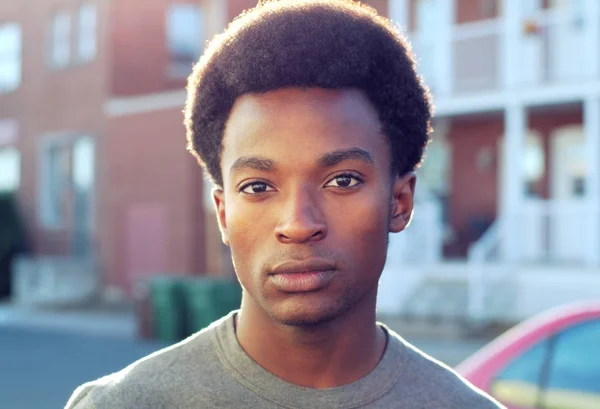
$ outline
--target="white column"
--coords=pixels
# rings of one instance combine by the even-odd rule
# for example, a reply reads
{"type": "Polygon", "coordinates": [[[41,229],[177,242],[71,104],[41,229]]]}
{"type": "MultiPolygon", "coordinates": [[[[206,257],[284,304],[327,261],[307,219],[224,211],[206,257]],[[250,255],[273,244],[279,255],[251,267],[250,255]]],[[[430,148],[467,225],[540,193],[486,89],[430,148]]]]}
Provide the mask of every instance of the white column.
{"type": "Polygon", "coordinates": [[[596,0],[584,0],[585,21],[584,26],[586,31],[584,49],[587,51],[583,54],[585,59],[584,64],[588,71],[589,78],[594,79],[598,78],[600,71],[600,1],[596,0]]]}
{"type": "Polygon", "coordinates": [[[595,267],[600,266],[600,96],[587,97],[584,103],[584,126],[586,153],[586,161],[587,171],[585,187],[586,202],[589,210],[587,215],[583,215],[589,220],[586,224],[588,229],[587,240],[586,263],[591,266],[595,267]]]}
{"type": "Polygon", "coordinates": [[[519,57],[522,47],[520,43],[521,37],[521,16],[522,0],[504,0],[503,7],[503,30],[502,53],[502,82],[505,89],[512,89],[519,83],[519,57]]]}
{"type": "Polygon", "coordinates": [[[401,28],[403,34],[407,34],[409,29],[410,17],[410,12],[409,7],[408,0],[388,0],[388,16],[393,22],[393,23],[401,28]]]}
{"type": "Polygon", "coordinates": [[[229,22],[228,19],[228,5],[229,1],[221,0],[209,0],[208,2],[204,2],[206,9],[205,20],[207,24],[206,31],[207,39],[210,40],[213,36],[222,32],[226,27],[229,22]]]}
{"type": "Polygon", "coordinates": [[[521,216],[520,211],[523,205],[524,187],[524,178],[522,154],[525,136],[527,129],[527,121],[525,107],[516,103],[511,103],[505,111],[505,128],[502,171],[501,202],[501,213],[502,247],[505,260],[510,262],[519,261],[521,254],[521,216]]]}
{"type": "Polygon", "coordinates": [[[436,60],[435,68],[436,72],[436,96],[446,97],[450,96],[454,88],[453,81],[454,75],[453,48],[453,30],[456,19],[455,0],[442,0],[437,2],[438,11],[440,19],[440,24],[437,30],[437,43],[435,48],[436,60]]]}

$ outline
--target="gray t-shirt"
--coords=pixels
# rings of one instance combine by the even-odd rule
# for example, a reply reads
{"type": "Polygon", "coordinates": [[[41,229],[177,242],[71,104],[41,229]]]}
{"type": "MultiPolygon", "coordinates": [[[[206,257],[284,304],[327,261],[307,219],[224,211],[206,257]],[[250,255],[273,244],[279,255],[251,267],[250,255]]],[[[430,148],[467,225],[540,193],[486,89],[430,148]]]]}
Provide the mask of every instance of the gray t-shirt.
{"type": "Polygon", "coordinates": [[[234,312],[200,332],[179,343],[152,354],[132,364],[121,371],[81,386],[76,390],[67,404],[66,409],[165,408],[311,408],[338,408],[459,409],[495,409],[503,407],[476,390],[450,369],[416,349],[388,328],[383,327],[388,336],[387,347],[380,362],[373,371],[361,379],[348,385],[327,389],[315,389],[293,385],[275,376],[260,366],[244,352],[237,340],[234,328],[234,312]]]}

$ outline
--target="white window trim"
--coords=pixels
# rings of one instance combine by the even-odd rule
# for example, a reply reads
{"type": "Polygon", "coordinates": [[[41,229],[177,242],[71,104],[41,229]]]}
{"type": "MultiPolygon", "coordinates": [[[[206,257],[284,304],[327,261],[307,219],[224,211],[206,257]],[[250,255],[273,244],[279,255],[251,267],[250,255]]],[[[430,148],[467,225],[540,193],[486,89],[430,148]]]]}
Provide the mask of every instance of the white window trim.
{"type": "MultiPolygon", "coordinates": [[[[78,140],[82,138],[89,138],[93,141],[95,148],[97,139],[92,133],[80,132],[68,132],[66,133],[53,133],[45,135],[40,139],[39,146],[39,156],[37,174],[37,191],[38,195],[37,212],[37,217],[38,221],[43,228],[50,231],[63,229],[67,226],[68,220],[52,220],[50,213],[51,188],[48,183],[49,168],[50,164],[48,159],[47,152],[52,148],[57,146],[70,148],[69,159],[71,162],[71,170],[68,176],[69,180],[68,183],[74,183],[73,179],[73,148],[78,140]]],[[[92,232],[95,225],[95,218],[96,206],[95,208],[97,165],[97,150],[95,149],[93,162],[93,182],[90,189],[91,201],[91,209],[92,215],[91,226],[92,232]]]]}
{"type": "MultiPolygon", "coordinates": [[[[17,73],[16,81],[5,88],[0,87],[0,94],[6,94],[15,91],[20,87],[22,80],[22,57],[23,39],[22,28],[20,24],[15,22],[8,22],[4,24],[0,24],[0,33],[4,32],[6,36],[6,30],[17,29],[16,33],[16,44],[13,51],[14,55],[8,56],[0,56],[0,64],[7,61],[9,62],[16,63],[17,67],[17,73]]],[[[7,54],[11,53],[7,50],[7,54]]]]}
{"type": "Polygon", "coordinates": [[[51,202],[52,188],[49,184],[50,166],[51,166],[48,155],[49,151],[54,147],[61,146],[67,146],[69,138],[65,136],[51,136],[41,140],[40,151],[40,157],[37,175],[38,196],[38,219],[42,227],[49,230],[57,230],[64,227],[66,220],[61,220],[55,219],[51,213],[51,202]]]}
{"type": "Polygon", "coordinates": [[[12,192],[16,192],[20,189],[22,177],[22,154],[18,147],[13,145],[0,145],[0,157],[2,157],[2,154],[7,152],[11,150],[17,153],[16,162],[16,180],[13,181],[14,184],[12,186],[8,187],[0,185],[0,193],[12,192]]]}
{"type": "Polygon", "coordinates": [[[73,57],[72,37],[73,33],[73,16],[68,10],[57,10],[51,17],[48,35],[48,65],[51,69],[58,70],[66,68],[72,63],[73,57]],[[65,18],[64,19],[65,24],[64,29],[67,33],[57,33],[59,21],[59,19],[65,18]],[[64,57],[60,57],[56,57],[59,51],[64,52],[64,57]],[[58,51],[58,47],[62,47],[62,49],[58,51]],[[66,38],[58,38],[63,36],[66,38]]]}
{"type": "Polygon", "coordinates": [[[91,62],[96,59],[98,48],[98,6],[94,3],[88,2],[81,5],[78,10],[77,17],[77,35],[76,54],[77,63],[82,64],[91,62]],[[92,17],[90,21],[84,21],[84,13],[89,12],[92,17]],[[85,23],[91,24],[89,25],[83,23],[85,23]]]}
{"type": "Polygon", "coordinates": [[[172,3],[167,10],[165,17],[165,28],[166,26],[165,44],[169,59],[167,69],[167,76],[172,79],[178,79],[185,78],[192,72],[192,66],[188,66],[183,64],[179,64],[175,61],[171,60],[172,54],[171,44],[172,28],[171,28],[174,23],[173,13],[177,10],[177,7],[195,7],[198,11],[198,17],[200,21],[199,25],[198,44],[198,52],[196,58],[199,58],[204,48],[206,37],[207,14],[205,9],[201,5],[192,3],[172,3]]]}

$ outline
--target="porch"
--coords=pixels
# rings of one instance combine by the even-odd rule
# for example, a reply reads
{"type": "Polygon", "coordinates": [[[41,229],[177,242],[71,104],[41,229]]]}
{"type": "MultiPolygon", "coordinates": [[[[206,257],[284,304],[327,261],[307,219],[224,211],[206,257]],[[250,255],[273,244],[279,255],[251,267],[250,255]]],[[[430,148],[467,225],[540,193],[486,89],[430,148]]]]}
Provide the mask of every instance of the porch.
{"type": "Polygon", "coordinates": [[[466,325],[495,324],[503,326],[510,326],[547,309],[569,302],[600,298],[600,268],[547,264],[527,264],[489,263],[484,266],[467,261],[462,262],[444,262],[426,265],[408,265],[404,267],[386,266],[380,282],[378,305],[378,313],[383,316],[391,315],[409,320],[416,319],[423,322],[466,325]]]}
{"type": "Polygon", "coordinates": [[[477,7],[466,0],[389,0],[389,16],[405,32],[417,58],[417,68],[434,94],[438,116],[503,109],[516,97],[531,104],[555,101],[562,102],[569,98],[579,99],[583,88],[589,91],[600,88],[600,3],[594,0],[490,0],[477,7]],[[479,7],[479,15],[466,15],[475,13],[479,7]]]}

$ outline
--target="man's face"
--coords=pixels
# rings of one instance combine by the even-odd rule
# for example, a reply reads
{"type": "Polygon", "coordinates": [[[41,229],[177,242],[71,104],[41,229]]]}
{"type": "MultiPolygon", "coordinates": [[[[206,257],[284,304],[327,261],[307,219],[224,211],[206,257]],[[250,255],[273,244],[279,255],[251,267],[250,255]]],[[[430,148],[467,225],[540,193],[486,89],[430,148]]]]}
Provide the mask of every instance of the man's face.
{"type": "Polygon", "coordinates": [[[224,242],[230,245],[235,270],[246,292],[243,308],[257,308],[279,322],[288,325],[311,325],[333,319],[363,302],[375,303],[378,281],[386,259],[388,231],[401,231],[408,222],[412,211],[413,175],[402,178],[391,177],[390,150],[376,112],[366,97],[357,90],[290,89],[241,96],[234,104],[224,133],[221,162],[223,190],[216,190],[214,196],[224,242]]]}

